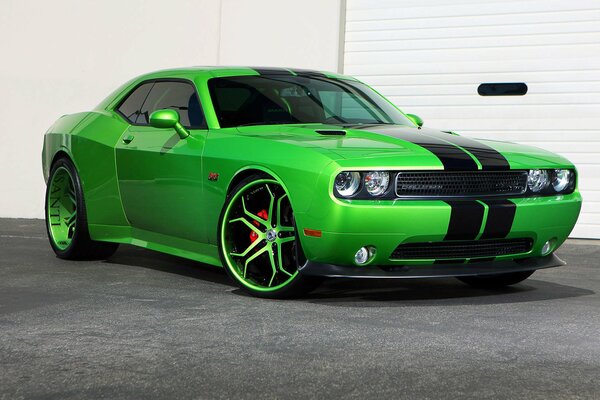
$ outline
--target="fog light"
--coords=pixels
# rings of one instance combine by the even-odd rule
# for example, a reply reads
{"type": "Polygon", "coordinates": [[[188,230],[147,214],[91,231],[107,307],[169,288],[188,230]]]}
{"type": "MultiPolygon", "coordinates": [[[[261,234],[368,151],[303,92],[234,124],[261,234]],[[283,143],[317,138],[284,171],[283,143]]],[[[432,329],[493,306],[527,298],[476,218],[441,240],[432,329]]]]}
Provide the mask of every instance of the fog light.
{"type": "Polygon", "coordinates": [[[371,246],[366,246],[362,247],[356,252],[355,257],[355,263],[359,265],[363,265],[370,261],[374,256],[376,252],[375,248],[371,246]]]}
{"type": "Polygon", "coordinates": [[[541,250],[542,255],[546,255],[550,253],[553,247],[555,239],[552,239],[545,242],[541,250]]]}

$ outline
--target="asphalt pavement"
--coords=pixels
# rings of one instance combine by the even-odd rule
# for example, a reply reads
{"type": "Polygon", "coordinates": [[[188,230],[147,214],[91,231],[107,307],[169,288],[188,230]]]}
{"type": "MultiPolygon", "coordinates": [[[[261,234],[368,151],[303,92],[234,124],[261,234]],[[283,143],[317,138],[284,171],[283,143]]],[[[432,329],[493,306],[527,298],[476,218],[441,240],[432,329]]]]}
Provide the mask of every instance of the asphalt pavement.
{"type": "Polygon", "coordinates": [[[251,298],[236,288],[221,269],[125,245],[108,261],[73,262],[57,259],[52,252],[41,220],[0,219],[0,399],[257,399],[282,398],[509,399],[600,399],[600,244],[594,241],[570,241],[557,252],[569,265],[537,272],[526,282],[504,290],[475,290],[454,279],[373,281],[329,281],[305,299],[280,301],[251,298]]]}

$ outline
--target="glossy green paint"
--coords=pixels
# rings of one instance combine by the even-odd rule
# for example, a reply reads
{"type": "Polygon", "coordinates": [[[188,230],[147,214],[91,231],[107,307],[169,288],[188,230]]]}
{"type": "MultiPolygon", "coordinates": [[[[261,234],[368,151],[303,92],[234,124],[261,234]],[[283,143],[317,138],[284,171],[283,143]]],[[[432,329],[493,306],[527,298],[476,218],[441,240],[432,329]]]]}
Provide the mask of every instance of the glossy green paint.
{"type": "Polygon", "coordinates": [[[420,117],[414,114],[405,114],[413,123],[419,127],[422,127],[424,122],[423,121],[420,117]]]}
{"type": "MultiPolygon", "coordinates": [[[[250,68],[217,68],[200,67],[156,72],[139,77],[123,85],[92,111],[61,117],[48,131],[45,137],[43,155],[44,173],[46,177],[57,153],[64,153],[72,159],[81,178],[87,209],[90,235],[93,239],[132,244],[220,266],[218,226],[229,190],[245,176],[257,171],[265,172],[284,188],[289,197],[299,233],[305,228],[323,231],[322,238],[299,236],[308,260],[352,266],[354,253],[361,245],[377,246],[376,259],[369,264],[382,265],[408,264],[400,260],[388,260],[389,255],[400,242],[439,241],[447,231],[451,208],[446,202],[431,200],[341,200],[334,197],[332,191],[334,176],[342,170],[442,170],[443,166],[437,157],[424,148],[409,142],[363,130],[346,129],[346,136],[326,136],[315,133],[318,128],[340,129],[333,125],[311,124],[253,126],[234,128],[220,128],[208,91],[207,81],[214,77],[258,74],[250,68]],[[189,136],[184,139],[172,128],[153,126],[130,126],[113,109],[128,91],[144,79],[175,78],[190,80],[196,86],[207,123],[206,130],[189,129],[189,136]],[[209,174],[218,174],[218,180],[208,180],[209,174]]],[[[581,205],[580,193],[576,191],[570,195],[511,199],[517,206],[515,219],[509,238],[526,234],[535,239],[534,249],[523,257],[539,255],[544,241],[556,237],[557,247],[564,241],[575,224],[581,205]]],[[[505,155],[512,169],[549,168],[574,168],[564,157],[537,148],[496,141],[481,141],[505,155]]],[[[406,125],[403,129],[425,134],[433,131],[406,125]]]]}
{"type": "MultiPolygon", "coordinates": [[[[164,129],[165,128],[173,128],[178,135],[180,139],[185,139],[189,136],[189,132],[181,125],[178,112],[171,109],[163,109],[155,111],[150,115],[149,122],[152,127],[164,129]]],[[[132,139],[128,137],[127,140],[132,139]]]]}

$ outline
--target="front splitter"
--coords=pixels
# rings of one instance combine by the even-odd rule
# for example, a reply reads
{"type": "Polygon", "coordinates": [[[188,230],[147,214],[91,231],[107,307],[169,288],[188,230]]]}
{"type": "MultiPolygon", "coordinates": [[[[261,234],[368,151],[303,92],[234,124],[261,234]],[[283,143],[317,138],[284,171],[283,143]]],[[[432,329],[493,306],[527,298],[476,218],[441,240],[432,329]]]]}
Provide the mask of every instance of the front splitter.
{"type": "Polygon", "coordinates": [[[565,265],[567,264],[554,254],[546,256],[512,260],[479,262],[457,263],[422,265],[376,266],[369,265],[364,267],[350,266],[342,266],[308,261],[299,268],[299,272],[304,275],[310,276],[356,278],[432,278],[466,276],[490,275],[515,272],[528,271],[565,265]]]}

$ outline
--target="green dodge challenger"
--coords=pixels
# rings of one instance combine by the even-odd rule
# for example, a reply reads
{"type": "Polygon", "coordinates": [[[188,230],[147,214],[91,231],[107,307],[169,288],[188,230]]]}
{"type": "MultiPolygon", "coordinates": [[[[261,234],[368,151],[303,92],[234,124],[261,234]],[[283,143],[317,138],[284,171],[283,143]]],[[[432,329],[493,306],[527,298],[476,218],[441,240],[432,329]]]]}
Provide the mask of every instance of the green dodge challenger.
{"type": "Polygon", "coordinates": [[[420,117],[404,113],[367,85],[349,76],[306,70],[267,68],[198,67],[162,71],[141,76],[122,86],[91,111],[63,116],[46,132],[42,157],[46,191],[46,223],[51,246],[58,256],[67,259],[107,258],[123,242],[223,267],[241,288],[256,296],[278,298],[302,295],[328,277],[377,278],[455,277],[477,288],[517,284],[538,269],[565,264],[553,254],[573,229],[582,205],[574,166],[565,158],[541,149],[504,142],[470,139],[456,134],[424,128],[420,117]]]}

